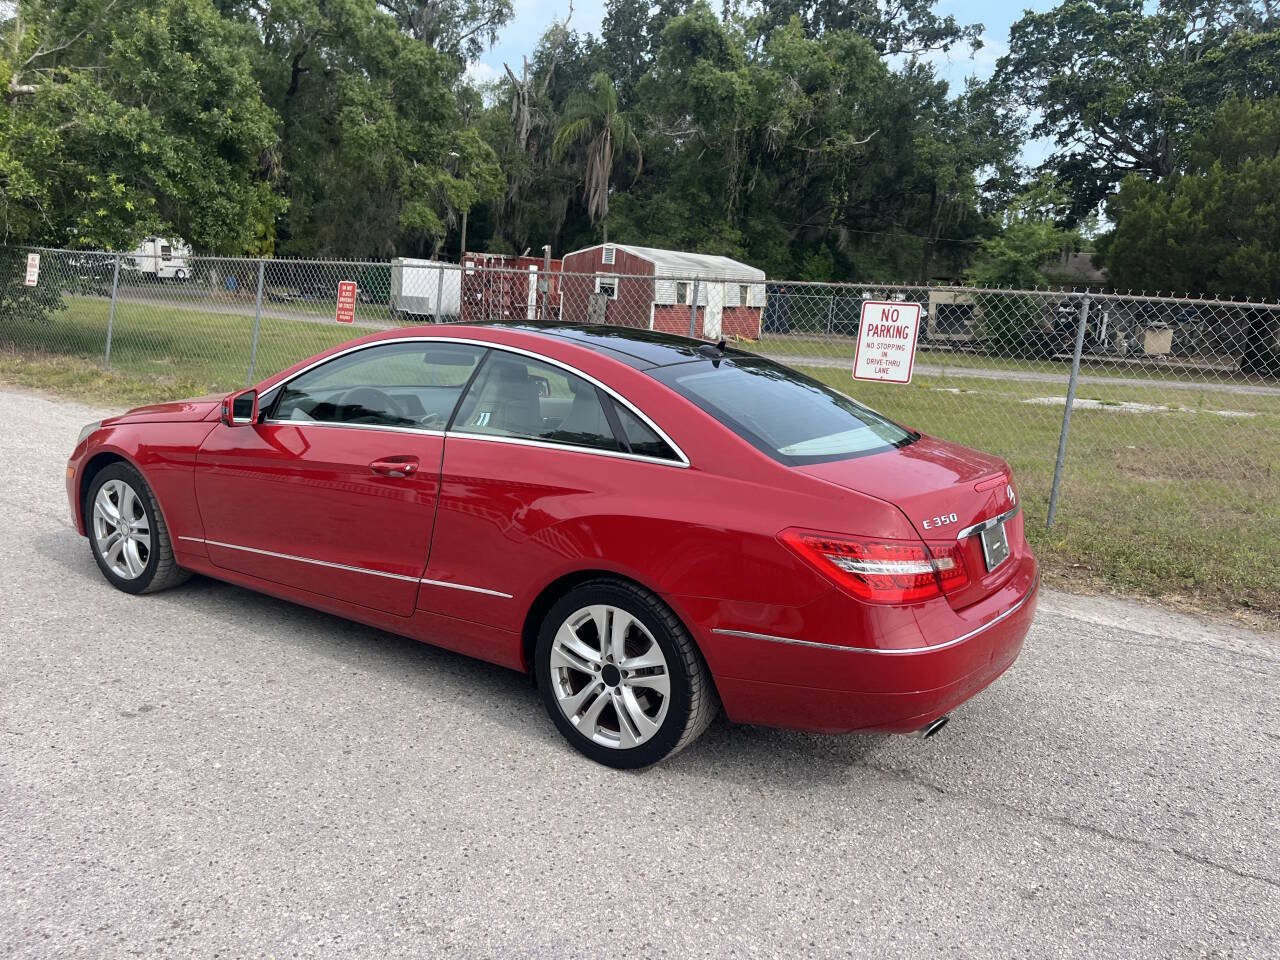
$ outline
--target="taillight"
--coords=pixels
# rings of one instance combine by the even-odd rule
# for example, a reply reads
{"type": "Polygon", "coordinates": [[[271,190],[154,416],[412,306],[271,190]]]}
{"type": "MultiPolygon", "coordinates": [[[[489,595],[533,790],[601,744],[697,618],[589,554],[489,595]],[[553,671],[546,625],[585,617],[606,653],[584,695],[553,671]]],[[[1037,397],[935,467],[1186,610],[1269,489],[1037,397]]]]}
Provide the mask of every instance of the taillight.
{"type": "Polygon", "coordinates": [[[920,541],[872,540],[789,528],[779,534],[779,540],[837,584],[860,598],[876,603],[905,603],[926,600],[960,589],[969,582],[959,544],[926,546],[920,541]]]}

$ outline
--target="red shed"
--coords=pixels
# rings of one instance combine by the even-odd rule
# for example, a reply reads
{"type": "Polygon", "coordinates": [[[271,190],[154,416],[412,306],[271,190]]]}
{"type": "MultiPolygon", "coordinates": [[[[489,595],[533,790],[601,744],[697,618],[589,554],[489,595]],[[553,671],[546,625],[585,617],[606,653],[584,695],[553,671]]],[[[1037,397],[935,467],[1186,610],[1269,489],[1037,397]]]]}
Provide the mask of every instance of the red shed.
{"type": "Polygon", "coordinates": [[[562,262],[557,259],[551,259],[546,292],[539,285],[545,266],[544,259],[537,257],[479,253],[466,253],[462,259],[462,291],[461,318],[463,322],[553,319],[558,317],[560,296],[558,278],[562,262]]]}
{"type": "Polygon", "coordinates": [[[684,334],[689,334],[695,289],[698,296],[694,335],[710,339],[732,336],[759,339],[765,298],[765,274],[761,270],[724,256],[691,253],[612,243],[586,248],[563,256],[560,283],[562,320],[569,322],[604,323],[684,334]]]}

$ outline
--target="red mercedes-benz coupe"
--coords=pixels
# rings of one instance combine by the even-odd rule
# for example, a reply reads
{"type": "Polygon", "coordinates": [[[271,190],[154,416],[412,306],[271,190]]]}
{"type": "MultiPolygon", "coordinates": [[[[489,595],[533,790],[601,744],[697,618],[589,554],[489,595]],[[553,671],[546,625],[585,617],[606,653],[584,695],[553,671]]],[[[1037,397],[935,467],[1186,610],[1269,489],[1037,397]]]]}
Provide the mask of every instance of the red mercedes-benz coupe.
{"type": "Polygon", "coordinates": [[[531,325],[419,327],[372,335],[314,357],[237,394],[144,407],[84,428],[66,470],[67,491],[74,517],[105,577],[120,590],[141,594],[177,585],[194,571],[534,674],[551,719],[577,750],[615,768],[650,765],[693,741],[722,706],[731,720],[826,732],[935,732],[951,710],[991,683],[1015,660],[1033,616],[1038,579],[1008,465],[996,458],[908,430],[809,377],[758,356],[712,344],[634,329],[531,325]]]}

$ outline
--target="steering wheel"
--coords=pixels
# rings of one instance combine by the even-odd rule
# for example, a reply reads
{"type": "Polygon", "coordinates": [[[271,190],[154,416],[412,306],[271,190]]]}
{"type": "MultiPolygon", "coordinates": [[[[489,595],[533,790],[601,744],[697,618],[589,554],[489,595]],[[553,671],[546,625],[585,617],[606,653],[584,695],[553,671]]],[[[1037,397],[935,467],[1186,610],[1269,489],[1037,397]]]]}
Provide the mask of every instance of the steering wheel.
{"type": "Polygon", "coordinates": [[[337,402],[340,408],[346,408],[344,419],[350,420],[354,412],[348,408],[360,408],[374,413],[382,411],[396,418],[403,418],[404,414],[396,400],[388,394],[374,387],[363,386],[351,389],[342,395],[337,402]]]}

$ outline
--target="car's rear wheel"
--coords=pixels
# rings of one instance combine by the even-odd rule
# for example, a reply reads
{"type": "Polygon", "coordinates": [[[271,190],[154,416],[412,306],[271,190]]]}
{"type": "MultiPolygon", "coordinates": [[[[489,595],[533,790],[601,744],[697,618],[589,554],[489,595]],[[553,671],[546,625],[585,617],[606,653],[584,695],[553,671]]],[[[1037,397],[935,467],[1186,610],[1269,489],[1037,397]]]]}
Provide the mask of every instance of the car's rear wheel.
{"type": "Polygon", "coordinates": [[[594,580],[573,588],[552,607],[542,624],[535,653],[535,673],[548,713],[562,734],[581,752],[597,762],[618,768],[636,768],[653,764],[688,745],[709,726],[719,706],[710,674],[691,636],[669,607],[651,592],[624,581],[594,580]]]}
{"type": "Polygon", "coordinates": [[[155,592],[184,582],[192,574],[176,564],[169,533],[154,494],[140,473],[128,463],[118,462],[109,465],[93,477],[86,499],[86,524],[94,558],[107,580],[122,591],[137,594],[155,592]]]}

